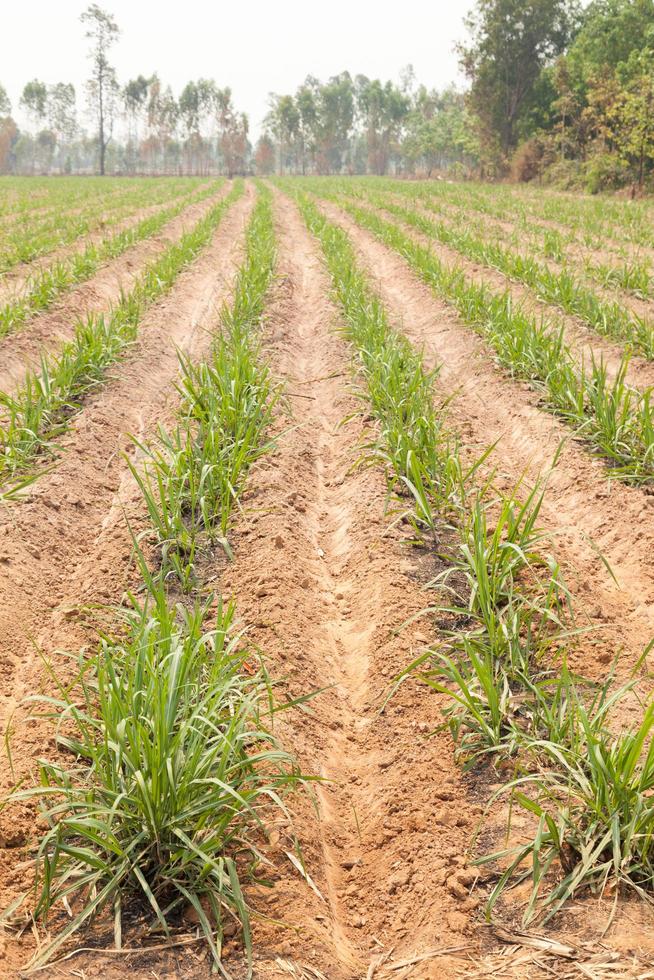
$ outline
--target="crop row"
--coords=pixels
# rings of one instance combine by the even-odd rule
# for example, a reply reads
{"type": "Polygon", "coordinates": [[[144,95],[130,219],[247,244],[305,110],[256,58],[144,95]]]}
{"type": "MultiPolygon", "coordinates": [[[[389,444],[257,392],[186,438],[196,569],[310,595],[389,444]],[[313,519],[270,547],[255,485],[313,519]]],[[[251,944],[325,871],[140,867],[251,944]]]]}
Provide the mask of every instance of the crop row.
{"type": "Polygon", "coordinates": [[[60,207],[68,208],[83,204],[91,198],[109,197],[113,194],[123,194],[126,185],[136,186],[143,181],[120,182],[118,188],[114,180],[90,177],[82,180],[76,177],[61,177],[54,181],[50,178],[18,177],[0,177],[0,218],[18,218],[25,217],[28,221],[34,213],[48,211],[60,207]]]}
{"type": "Polygon", "coordinates": [[[102,382],[107,369],[136,338],[140,321],[150,304],[170,288],[179,274],[207,244],[226,211],[243,191],[241,181],[190,230],[145,269],[128,293],[124,294],[108,314],[93,314],[78,323],[73,339],[65,344],[57,354],[42,356],[39,370],[29,370],[15,394],[0,394],[0,405],[4,416],[0,424],[0,482],[13,484],[5,490],[5,496],[12,496],[30,482],[34,474],[28,472],[35,458],[61,435],[85,394],[102,382]]]}
{"type": "Polygon", "coordinates": [[[174,204],[107,238],[97,244],[92,243],[68,258],[54,263],[30,278],[21,294],[0,308],[0,337],[18,329],[32,316],[49,308],[61,294],[70,288],[92,277],[103,262],[117,257],[137,242],[151,237],[192,203],[196,203],[214,194],[220,183],[216,182],[212,185],[185,195],[174,204]]]}
{"type": "Polygon", "coordinates": [[[21,263],[27,263],[59,247],[69,244],[99,228],[111,227],[140,209],[188,192],[188,186],[178,181],[161,186],[130,188],[120,195],[111,195],[107,204],[107,199],[93,200],[79,213],[59,208],[50,216],[43,217],[33,224],[22,221],[3,230],[0,254],[0,274],[21,263]]]}
{"type": "Polygon", "coordinates": [[[548,919],[570,898],[586,888],[601,893],[609,883],[629,885],[641,893],[652,887],[654,806],[649,790],[654,778],[654,704],[649,704],[637,728],[614,735],[616,706],[633,688],[635,680],[613,691],[611,677],[601,686],[570,674],[565,651],[575,640],[569,598],[558,567],[537,524],[544,491],[517,486],[508,496],[478,476],[489,451],[470,465],[463,464],[459,444],[436,405],[437,372],[425,373],[421,355],[393,329],[381,301],[357,265],[351,244],[343,230],[329,223],[309,198],[299,199],[308,226],[320,241],[360,377],[380,429],[371,452],[387,470],[389,485],[426,546],[436,549],[447,567],[430,583],[436,600],[423,614],[435,617],[440,629],[439,642],[419,657],[396,681],[401,683],[416,673],[441,696],[441,708],[454,740],[458,759],[470,770],[489,760],[509,760],[515,777],[493,796],[511,794],[512,807],[522,807],[535,820],[527,843],[480,857],[479,865],[502,863],[487,902],[488,915],[507,887],[531,879],[531,893],[523,917],[526,924],[539,914],[548,919]]]}
{"type": "Polygon", "coordinates": [[[563,333],[527,312],[514,302],[509,292],[498,295],[484,285],[471,282],[459,267],[444,265],[430,249],[418,243],[398,227],[368,210],[342,201],[342,208],[358,223],[400,254],[423,281],[457,311],[463,322],[479,332],[495,352],[500,363],[514,375],[529,382],[542,395],[542,404],[565,420],[597,452],[609,460],[615,475],[636,482],[650,482],[654,476],[654,414],[650,389],[640,392],[625,382],[628,358],[624,358],[615,376],[611,378],[603,361],[592,358],[590,365],[579,364],[565,343],[563,333]]]}
{"type": "Polygon", "coordinates": [[[528,190],[493,185],[491,192],[487,185],[468,184],[464,186],[442,182],[427,182],[421,185],[407,184],[399,191],[414,195],[433,196],[503,220],[517,220],[526,227],[535,220],[555,228],[564,228],[583,240],[589,247],[602,248],[615,241],[628,245],[654,247],[654,236],[651,229],[651,213],[647,203],[610,201],[605,195],[600,199],[551,193],[546,195],[528,190]]]}
{"type": "MultiPolygon", "coordinates": [[[[382,185],[376,184],[374,190],[403,196],[452,222],[464,225],[478,236],[489,237],[524,252],[526,246],[534,254],[568,267],[568,271],[574,275],[581,274],[606,288],[623,290],[643,300],[654,296],[654,267],[646,257],[629,255],[625,247],[610,249],[606,241],[595,241],[591,247],[615,252],[616,258],[610,262],[587,255],[578,255],[578,236],[573,232],[540,225],[526,216],[518,217],[498,211],[501,221],[496,221],[487,214],[482,218],[472,215],[470,206],[446,201],[440,196],[425,193],[421,187],[413,190],[397,183],[389,181],[382,185]],[[504,227],[508,221],[510,225],[508,232],[504,227]]],[[[362,190],[367,185],[360,182],[362,190]]]]}
{"type": "Polygon", "coordinates": [[[375,208],[385,210],[432,239],[451,248],[473,261],[499,271],[508,278],[523,283],[532,289],[537,297],[579,318],[597,332],[614,340],[623,341],[648,359],[654,359],[654,323],[646,317],[641,317],[618,302],[606,301],[599,297],[579,279],[575,272],[565,265],[562,269],[553,269],[521,251],[515,251],[496,240],[489,240],[487,231],[482,223],[467,223],[466,227],[459,223],[433,221],[421,213],[396,204],[385,196],[363,192],[360,196],[375,208]]]}
{"type": "Polygon", "coordinates": [[[256,876],[261,857],[257,842],[273,809],[288,817],[282,797],[303,780],[290,756],[281,748],[271,730],[277,707],[270,679],[234,628],[235,605],[207,594],[201,572],[187,575],[188,546],[201,535],[207,548],[227,532],[228,517],[242,489],[248,466],[268,447],[265,435],[276,393],[258,338],[265,297],[273,277],[275,254],[270,197],[265,191],[257,202],[247,231],[245,259],[238,276],[233,304],[222,312],[221,329],[205,362],[196,366],[182,359],[178,425],[172,433],[160,432],[155,444],[144,447],[144,469],[132,464],[152,522],[141,537],[154,540],[157,557],[153,571],[139,543],[134,545],[142,580],[139,599],[132,595],[116,637],[103,636],[95,653],[81,655],[73,681],[59,687],[59,697],[37,699],[46,714],[67,722],[57,730],[63,762],[41,762],[40,787],[14,793],[14,799],[40,799],[49,825],[41,840],[36,861],[38,871],[35,916],[45,923],[58,902],[75,909],[67,926],[40,950],[30,966],[42,966],[71,935],[100,912],[112,912],[117,949],[121,947],[123,916],[135,897],[149,906],[154,923],[168,937],[179,913],[192,908],[217,968],[225,975],[221,962],[223,933],[228,922],[240,929],[251,966],[250,910],[241,883],[256,876]],[[174,601],[180,586],[188,593],[184,604],[174,601]]]}

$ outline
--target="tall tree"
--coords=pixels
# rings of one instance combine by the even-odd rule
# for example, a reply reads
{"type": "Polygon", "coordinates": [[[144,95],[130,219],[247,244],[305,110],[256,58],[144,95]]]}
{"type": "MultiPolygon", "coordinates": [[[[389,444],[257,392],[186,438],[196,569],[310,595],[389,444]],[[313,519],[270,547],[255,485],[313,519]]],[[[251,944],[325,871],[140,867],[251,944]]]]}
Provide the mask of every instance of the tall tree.
{"type": "Polygon", "coordinates": [[[2,85],[0,85],[0,173],[7,173],[10,168],[10,160],[12,148],[18,136],[18,131],[14,121],[11,117],[11,103],[6,91],[2,85]]]}
{"type": "Polygon", "coordinates": [[[49,87],[48,94],[48,119],[50,128],[60,144],[66,144],[74,139],[77,127],[76,106],[76,95],[74,86],[70,83],[59,82],[49,87]]]}
{"type": "Polygon", "coordinates": [[[223,89],[215,89],[215,105],[217,117],[219,144],[227,174],[230,179],[237,173],[244,174],[246,165],[246,157],[248,150],[248,134],[249,126],[247,114],[236,112],[232,98],[232,92],[228,86],[223,89]]]}
{"type": "Polygon", "coordinates": [[[179,107],[170,87],[162,88],[161,83],[156,73],[152,79],[149,91],[149,98],[147,110],[148,128],[150,135],[159,151],[162,165],[165,171],[179,117],[179,107]]]}
{"type": "Polygon", "coordinates": [[[257,173],[261,175],[268,175],[273,173],[275,165],[275,151],[274,144],[270,136],[264,133],[260,137],[257,143],[254,158],[255,165],[257,173]]]}
{"type": "Polygon", "coordinates": [[[280,96],[272,95],[271,100],[271,109],[265,121],[278,142],[279,152],[279,171],[283,174],[286,168],[293,168],[295,144],[300,132],[300,114],[293,95],[284,95],[280,96]]]}
{"type": "Polygon", "coordinates": [[[36,129],[42,128],[47,117],[48,111],[48,93],[47,86],[41,81],[34,79],[24,86],[20,101],[20,105],[30,117],[33,124],[36,129]]]}
{"type": "Polygon", "coordinates": [[[114,106],[118,88],[115,70],[108,61],[108,52],[119,36],[119,27],[112,16],[93,2],[84,12],[80,18],[86,29],[85,37],[92,42],[89,52],[92,68],[87,87],[90,106],[97,122],[100,174],[105,175],[105,165],[106,151],[112,135],[114,106]]]}
{"type": "Polygon", "coordinates": [[[303,85],[298,88],[295,98],[295,102],[299,116],[298,134],[301,169],[302,175],[306,174],[308,160],[313,158],[315,154],[318,118],[318,112],[316,101],[315,89],[312,85],[309,78],[303,85]]]}
{"type": "Polygon", "coordinates": [[[533,104],[533,99],[543,68],[552,63],[565,49],[578,23],[577,0],[477,0],[475,9],[464,21],[471,35],[469,44],[459,45],[461,64],[471,82],[469,106],[480,122],[482,138],[488,150],[496,149],[505,157],[513,150],[520,135],[520,122],[533,104]]]}
{"type": "Polygon", "coordinates": [[[654,40],[654,0],[593,0],[584,10],[581,19],[581,27],[568,53],[569,59],[576,69],[586,74],[605,67],[615,68],[620,64],[628,61],[632,53],[652,44],[654,40]]]}
{"type": "Polygon", "coordinates": [[[318,130],[318,165],[322,172],[340,172],[346,164],[350,137],[354,121],[355,100],[353,83],[349,72],[344,72],[330,78],[326,84],[320,86],[318,97],[318,108],[320,123],[318,130]]]}
{"type": "MultiPolygon", "coordinates": [[[[26,113],[29,118],[33,128],[35,137],[42,131],[48,113],[48,99],[47,86],[36,78],[24,85],[19,105],[26,113]]],[[[30,150],[24,154],[31,158],[31,169],[33,173],[37,162],[37,155],[41,156],[37,139],[27,140],[22,144],[24,151],[30,150]]]]}
{"type": "Polygon", "coordinates": [[[368,171],[381,176],[387,172],[391,148],[399,139],[402,122],[408,114],[410,102],[408,96],[389,81],[383,84],[378,79],[371,81],[364,76],[359,75],[356,79],[357,109],[365,130],[368,156],[368,171]]]}
{"type": "Polygon", "coordinates": [[[217,89],[214,81],[200,78],[197,82],[191,80],[184,88],[179,99],[179,116],[182,123],[186,138],[186,149],[189,171],[201,172],[206,149],[204,135],[210,125],[215,122],[215,114],[217,94],[217,89]]]}
{"type": "Polygon", "coordinates": [[[135,79],[128,81],[122,89],[121,96],[127,122],[127,164],[130,172],[134,172],[136,163],[139,140],[139,123],[144,117],[149,95],[149,88],[152,81],[141,74],[135,79]]]}

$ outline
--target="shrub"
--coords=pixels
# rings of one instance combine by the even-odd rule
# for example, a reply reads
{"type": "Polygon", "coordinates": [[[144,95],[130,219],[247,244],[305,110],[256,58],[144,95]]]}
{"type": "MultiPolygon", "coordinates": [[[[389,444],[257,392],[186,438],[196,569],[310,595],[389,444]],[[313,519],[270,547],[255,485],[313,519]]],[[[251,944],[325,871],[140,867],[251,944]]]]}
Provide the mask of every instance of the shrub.
{"type": "Polygon", "coordinates": [[[590,158],[585,168],[585,188],[590,194],[595,194],[605,190],[615,190],[625,185],[629,179],[629,173],[627,165],[617,155],[608,153],[598,153],[590,158]]]}
{"type": "Polygon", "coordinates": [[[545,148],[541,138],[534,136],[520,144],[514,153],[511,162],[511,179],[518,182],[528,182],[542,175],[544,164],[545,148]]]}

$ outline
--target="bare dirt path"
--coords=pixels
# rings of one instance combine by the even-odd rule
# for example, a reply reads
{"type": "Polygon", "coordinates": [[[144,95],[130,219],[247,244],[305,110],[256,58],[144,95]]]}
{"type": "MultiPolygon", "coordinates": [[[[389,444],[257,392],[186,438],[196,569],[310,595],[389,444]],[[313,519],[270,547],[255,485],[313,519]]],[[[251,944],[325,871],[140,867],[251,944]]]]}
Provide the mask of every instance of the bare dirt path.
{"type": "Polygon", "coordinates": [[[427,365],[440,364],[439,388],[445,396],[454,396],[449,413],[471,456],[500,439],[493,458],[505,483],[515,483],[525,471],[531,480],[548,473],[558,446],[566,439],[556,470],[549,473],[548,490],[541,515],[543,524],[556,535],[552,547],[565,569],[582,620],[601,628],[597,643],[583,643],[584,668],[602,675],[607,669],[607,647],[621,653],[621,663],[626,670],[654,635],[654,556],[651,545],[654,528],[654,497],[643,490],[610,480],[607,466],[571,437],[569,428],[538,407],[538,396],[524,384],[514,382],[493,364],[493,357],[473,331],[461,324],[455,313],[412,273],[403,259],[362,230],[338,208],[321,203],[324,213],[349,232],[363,266],[367,269],[399,328],[424,349],[427,365]],[[598,556],[598,549],[610,563],[619,584],[615,584],[598,556]]]}
{"type": "MultiPolygon", "coordinates": [[[[72,242],[54,249],[26,263],[20,264],[0,276],[0,305],[4,305],[18,298],[29,282],[38,272],[48,268],[58,262],[83,253],[90,244],[96,245],[120,233],[137,225],[146,218],[154,215],[180,202],[184,194],[178,194],[169,199],[128,211],[118,222],[107,224],[104,216],[100,215],[92,231],[79,237],[72,242]]],[[[200,191],[199,187],[189,196],[194,197],[200,191]]],[[[111,219],[111,210],[107,215],[111,219]]]]}
{"type": "MultiPolygon", "coordinates": [[[[583,259],[587,258],[596,262],[606,263],[613,254],[600,250],[596,250],[590,254],[584,251],[581,245],[576,244],[568,265],[579,283],[606,303],[618,303],[637,316],[644,319],[650,318],[654,309],[654,300],[638,297],[626,290],[617,287],[604,286],[587,274],[583,266],[583,259]]],[[[387,196],[393,203],[415,211],[431,221],[440,222],[451,228],[466,224],[466,213],[464,207],[457,207],[455,212],[446,209],[444,213],[435,212],[423,206],[420,200],[410,201],[401,195],[391,194],[387,196]]],[[[483,216],[484,238],[490,242],[498,242],[502,245],[508,244],[502,241],[502,231],[511,235],[520,230],[508,222],[500,222],[487,216],[483,216]]],[[[524,249],[543,267],[557,275],[566,270],[563,263],[542,254],[525,239],[519,244],[509,243],[514,250],[524,249]]],[[[536,292],[528,287],[520,287],[525,289],[534,297],[536,292]]],[[[552,303],[549,309],[557,309],[552,303]]],[[[576,317],[569,317],[574,322],[576,317]]]]}
{"type": "MultiPolygon", "coordinates": [[[[592,625],[595,631],[580,638],[570,651],[570,661],[583,672],[604,679],[613,655],[619,657],[618,674],[624,677],[654,634],[654,555],[650,546],[654,532],[654,498],[646,492],[608,480],[606,467],[568,437],[555,470],[550,474],[540,523],[554,535],[550,547],[561,562],[572,596],[579,626],[592,625]],[[599,548],[610,562],[618,581],[617,586],[598,557],[599,548]]],[[[397,327],[424,350],[426,367],[442,364],[438,387],[444,397],[453,396],[450,411],[451,425],[461,435],[464,450],[472,460],[492,442],[500,440],[493,457],[499,484],[510,488],[526,473],[530,481],[549,471],[554,453],[568,434],[564,426],[538,408],[535,396],[525,385],[515,385],[496,368],[480,340],[410,272],[405,262],[331,205],[323,205],[324,212],[351,235],[359,260],[372,278],[397,327]]],[[[600,934],[606,947],[620,955],[620,962],[651,963],[654,957],[651,933],[651,908],[636,899],[623,901],[608,932],[609,907],[587,901],[569,909],[548,928],[550,937],[595,949],[600,934]]],[[[485,958],[492,976],[502,963],[509,976],[551,976],[548,964],[512,967],[508,958],[485,958]]],[[[621,720],[630,724],[640,719],[642,708],[634,702],[621,708],[621,720]]],[[[647,676],[642,677],[641,694],[651,695],[651,657],[647,676]]],[[[504,846],[499,819],[496,846],[504,846]]],[[[472,934],[476,942],[482,942],[477,926],[472,934]]],[[[467,912],[464,889],[460,908],[467,912]]],[[[436,970],[424,976],[445,976],[436,970]]],[[[478,950],[469,955],[478,963],[478,950]]],[[[435,769],[436,785],[442,778],[435,769]]],[[[489,793],[482,789],[481,800],[489,793]]]]}
{"type": "Polygon", "coordinates": [[[54,307],[30,319],[23,328],[0,339],[0,391],[10,392],[20,381],[28,365],[37,361],[42,350],[54,350],[71,337],[77,320],[89,314],[107,310],[119,297],[122,290],[128,290],[145,266],[175,242],[222,198],[228,194],[231,185],[226,183],[216,195],[190,206],[169,222],[156,234],[131,246],[120,256],[104,265],[94,277],[64,293],[54,307]]]}
{"type": "Polygon", "coordinates": [[[365,977],[375,960],[391,952],[395,963],[405,955],[451,949],[453,954],[430,957],[417,976],[453,978],[461,956],[478,941],[467,933],[476,899],[466,897],[471,878],[465,863],[466,846],[479,811],[468,799],[444,732],[429,738],[435,724],[438,700],[424,688],[409,683],[381,715],[379,710],[395,673],[408,663],[428,637],[418,624],[395,633],[426,602],[415,575],[415,558],[398,528],[390,530],[384,513],[385,482],[378,469],[352,470],[365,427],[360,418],[341,428],[340,421],[358,407],[349,386],[347,348],[332,329],[337,319],[316,245],[306,230],[295,205],[277,195],[276,213],[280,245],[280,282],[269,338],[275,372],[288,379],[292,418],[278,420],[282,431],[278,451],[253,473],[243,504],[248,516],[235,540],[236,562],[224,572],[223,592],[235,595],[250,638],[265,651],[273,676],[286,676],[289,697],[326,688],[311,704],[311,713],[287,713],[282,720],[283,741],[296,752],[304,769],[327,780],[316,788],[317,815],[308,804],[299,808],[296,823],[307,869],[323,898],[318,897],[289,863],[277,866],[277,886],[262,907],[287,927],[256,926],[257,977],[283,976],[278,956],[300,977],[304,968],[318,969],[330,980],[365,977]]]}
{"type": "MultiPolygon", "coordinates": [[[[499,294],[508,291],[520,305],[539,318],[543,317],[557,326],[563,326],[565,341],[581,363],[582,359],[587,363],[591,363],[593,353],[596,358],[602,357],[611,376],[615,377],[620,367],[626,346],[625,342],[611,340],[595,331],[577,317],[567,314],[555,306],[539,299],[532,288],[512,279],[495,269],[469,259],[455,249],[442,244],[403,221],[384,212],[382,217],[398,225],[405,234],[427,247],[447,266],[457,266],[464,271],[468,279],[478,285],[484,285],[499,294]]],[[[626,378],[631,385],[643,389],[654,384],[654,362],[635,356],[629,362],[626,378]]],[[[414,210],[432,219],[433,214],[417,206],[414,210]]]]}
{"type": "MultiPolygon", "coordinates": [[[[82,643],[92,641],[87,624],[97,619],[96,603],[116,604],[133,578],[130,539],[125,520],[125,509],[138,530],[143,521],[142,508],[123,454],[133,452],[128,433],[143,439],[171,415],[176,396],[173,384],[179,373],[176,347],[197,358],[208,346],[211,331],[216,329],[219,309],[229,295],[241,249],[244,225],[255,198],[251,187],[223,219],[211,244],[183,274],[165,300],[147,312],[138,344],[114,372],[114,378],[87,403],[62,442],[63,452],[54,469],[37,480],[29,500],[0,512],[0,618],[3,640],[0,656],[0,722],[3,733],[8,723],[14,729],[13,760],[17,778],[32,768],[34,759],[43,753],[49,734],[41,724],[25,723],[26,706],[20,704],[22,698],[43,688],[46,678],[36,646],[62,670],[66,665],[56,651],[78,649],[82,643]]],[[[35,813],[27,806],[21,815],[0,813],[0,886],[5,906],[26,887],[25,869],[17,869],[22,846],[34,831],[35,813]]],[[[12,976],[29,955],[29,940],[8,946],[6,976],[12,976]]],[[[12,778],[4,761],[0,778],[2,793],[12,784],[12,778]]]]}

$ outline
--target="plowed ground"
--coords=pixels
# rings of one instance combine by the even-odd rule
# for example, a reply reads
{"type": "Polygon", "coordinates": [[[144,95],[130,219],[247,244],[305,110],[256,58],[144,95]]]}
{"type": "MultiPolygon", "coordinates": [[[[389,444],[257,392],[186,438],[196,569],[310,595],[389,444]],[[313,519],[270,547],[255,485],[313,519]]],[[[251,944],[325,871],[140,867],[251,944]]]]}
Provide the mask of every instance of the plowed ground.
{"type": "MultiPolygon", "coordinates": [[[[319,691],[304,709],[284,713],[278,734],[306,771],[323,779],[291,803],[307,875],[290,862],[291,827],[280,822],[265,847],[275,888],[252,888],[248,897],[262,916],[255,924],[255,977],[368,980],[480,977],[654,977],[652,913],[645,903],[626,899],[611,919],[612,898],[575,903],[539,935],[574,948],[535,945],[519,933],[520,903],[502,909],[504,934],[485,925],[479,910],[483,899],[472,864],[475,831],[495,778],[487,772],[464,775],[455,763],[450,735],[438,729],[440,698],[418,681],[407,683],[386,703],[392,680],[436,636],[431,621],[414,617],[426,604],[423,584],[437,572],[436,558],[410,546],[408,530],[388,517],[386,484],[379,469],[356,466],[371,426],[352,383],[350,351],[338,331],[339,318],[319,252],[293,201],[275,190],[278,272],[265,320],[266,347],[275,373],[287,386],[275,422],[276,450],[253,469],[232,538],[235,559],[213,569],[215,590],[237,598],[239,620],[289,699],[319,691]]],[[[248,183],[245,194],[225,216],[212,242],[142,322],[139,341],[77,415],[52,467],[40,476],[25,501],[0,511],[0,723],[11,735],[13,772],[3,756],[1,791],[34,770],[34,760],[52,749],[51,731],[29,721],[25,697],[48,686],[39,650],[51,659],[93,641],[96,623],[135,580],[128,523],[137,532],[146,519],[124,455],[134,452],[128,433],[143,439],[174,414],[179,350],[200,358],[230,294],[256,189],[248,183]]],[[[654,509],[651,494],[607,480],[605,467],[569,438],[550,478],[541,522],[551,531],[581,622],[599,628],[575,648],[580,669],[600,678],[618,648],[625,673],[654,633],[654,509]]],[[[453,396],[449,415],[471,457],[499,439],[494,461],[506,486],[544,474],[568,429],[539,409],[534,393],[504,377],[480,342],[413,276],[406,265],[332,205],[321,205],[331,220],[347,229],[396,326],[424,351],[427,367],[440,363],[439,397],[453,396]]],[[[210,960],[191,934],[169,949],[111,951],[107,930],[98,926],[88,937],[89,949],[48,967],[44,976],[63,977],[209,977],[210,960]]],[[[158,240],[141,244],[18,337],[4,339],[2,372],[11,380],[43,341],[65,337],[74,311],[102,307],[149,257],[181,233],[183,215],[158,240]]],[[[34,807],[0,810],[0,893],[5,907],[30,884],[29,853],[40,822],[34,807]]],[[[6,930],[1,947],[0,976],[16,978],[35,947],[36,932],[6,930]]],[[[236,938],[227,947],[226,966],[236,978],[246,974],[236,938]]]]}

